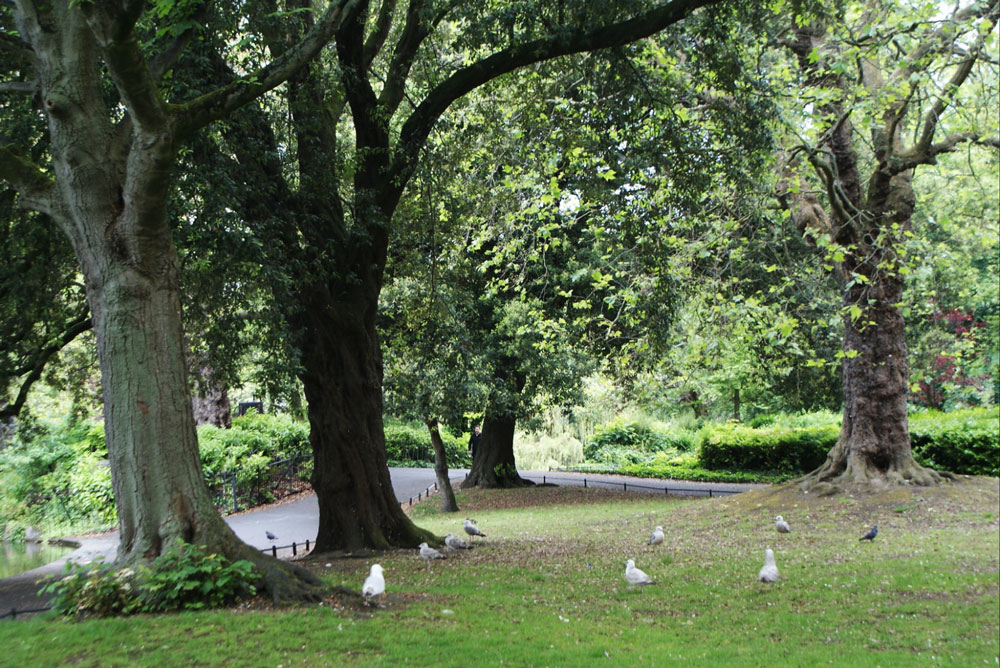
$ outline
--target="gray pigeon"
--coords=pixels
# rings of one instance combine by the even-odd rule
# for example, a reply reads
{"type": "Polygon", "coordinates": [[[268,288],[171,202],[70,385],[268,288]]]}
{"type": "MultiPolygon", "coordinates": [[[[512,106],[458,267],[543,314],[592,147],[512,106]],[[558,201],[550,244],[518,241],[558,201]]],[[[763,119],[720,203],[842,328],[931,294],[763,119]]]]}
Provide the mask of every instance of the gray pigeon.
{"type": "Polygon", "coordinates": [[[769,548],[765,550],[765,562],[759,572],[758,580],[761,582],[770,583],[776,582],[778,578],[778,569],[775,562],[775,558],[773,550],[769,548]]]}
{"type": "Polygon", "coordinates": [[[465,549],[473,549],[474,546],[471,545],[459,538],[454,536],[449,532],[445,537],[445,545],[449,548],[454,550],[465,549]]]}
{"type": "Polygon", "coordinates": [[[419,545],[419,556],[426,561],[429,570],[431,565],[431,561],[437,559],[444,559],[448,557],[437,550],[428,546],[426,542],[419,545]]]}
{"type": "Polygon", "coordinates": [[[878,532],[878,526],[874,525],[866,534],[859,539],[859,541],[865,541],[863,540],[873,541],[876,536],[877,536],[878,532]]]}
{"type": "Polygon", "coordinates": [[[267,530],[266,529],[265,534],[268,539],[272,541],[276,540],[276,536],[271,531],[267,530]]]}
{"type": "Polygon", "coordinates": [[[369,605],[371,600],[377,597],[383,597],[385,590],[385,582],[383,574],[383,568],[378,564],[373,564],[370,570],[370,573],[363,585],[362,590],[362,595],[365,601],[365,605],[369,605]]]}
{"type": "Polygon", "coordinates": [[[641,585],[650,585],[654,583],[650,577],[643,571],[635,567],[634,560],[630,559],[625,562],[626,566],[624,576],[630,587],[641,585]]]}
{"type": "Polygon", "coordinates": [[[470,536],[476,536],[487,537],[476,525],[476,521],[467,517],[464,522],[464,531],[470,536]]]}
{"type": "Polygon", "coordinates": [[[791,531],[789,524],[779,515],[775,518],[775,522],[778,533],[790,533],[791,531]]]}

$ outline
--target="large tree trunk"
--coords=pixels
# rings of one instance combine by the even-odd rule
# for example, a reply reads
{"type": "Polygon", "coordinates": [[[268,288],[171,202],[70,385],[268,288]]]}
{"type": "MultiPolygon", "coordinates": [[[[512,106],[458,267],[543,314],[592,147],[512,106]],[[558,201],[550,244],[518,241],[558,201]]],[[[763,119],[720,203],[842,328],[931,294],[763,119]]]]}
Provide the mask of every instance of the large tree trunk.
{"type": "Polygon", "coordinates": [[[27,205],[49,213],[69,239],[84,276],[100,360],[106,435],[120,534],[117,560],[121,565],[152,561],[178,539],[207,547],[209,552],[254,562],[264,575],[264,588],[276,598],[317,598],[320,581],[304,570],[272,559],[240,541],[215,509],[202,475],[184,356],[177,256],[167,218],[167,191],[177,148],[171,123],[157,106],[158,92],[145,97],[148,72],[145,62],[136,62],[135,38],[104,29],[113,21],[99,12],[87,13],[86,9],[116,9],[110,5],[80,7],[59,3],[40,5],[26,3],[15,10],[21,37],[29,42],[38,61],[40,97],[48,125],[52,178],[38,170],[24,186],[27,205]],[[138,97],[121,98],[123,104],[137,103],[121,121],[120,108],[106,109],[108,93],[105,68],[113,69],[121,88],[138,97]]]}
{"type": "Polygon", "coordinates": [[[386,461],[382,406],[382,373],[381,356],[375,324],[378,291],[357,289],[349,293],[353,301],[342,300],[335,309],[324,295],[323,308],[308,309],[303,315],[302,379],[307,400],[314,465],[312,481],[319,503],[319,527],[316,542],[316,551],[354,551],[375,548],[414,547],[423,542],[440,542],[433,535],[416,527],[403,512],[394,494],[386,461]]]}
{"type": "Polygon", "coordinates": [[[482,436],[477,455],[469,475],[462,485],[463,489],[477,486],[485,488],[512,488],[534,485],[533,481],[521,478],[517,472],[513,449],[513,443],[516,421],[512,416],[495,417],[488,412],[484,418],[482,436]]]}
{"type": "Polygon", "coordinates": [[[803,479],[807,487],[822,483],[887,483],[929,485],[941,481],[940,474],[917,464],[912,455],[907,416],[908,367],[903,318],[895,305],[901,301],[902,280],[898,278],[883,278],[872,286],[855,285],[844,293],[845,307],[858,304],[860,299],[874,300],[859,319],[852,319],[849,313],[844,316],[845,327],[843,372],[844,406],[841,434],[823,466],[803,479]]]}
{"type": "Polygon", "coordinates": [[[429,430],[431,441],[435,456],[435,472],[437,483],[442,495],[442,512],[457,512],[459,508],[450,482],[447,458],[443,441],[441,437],[437,420],[432,418],[427,420],[426,424],[429,430]]]}

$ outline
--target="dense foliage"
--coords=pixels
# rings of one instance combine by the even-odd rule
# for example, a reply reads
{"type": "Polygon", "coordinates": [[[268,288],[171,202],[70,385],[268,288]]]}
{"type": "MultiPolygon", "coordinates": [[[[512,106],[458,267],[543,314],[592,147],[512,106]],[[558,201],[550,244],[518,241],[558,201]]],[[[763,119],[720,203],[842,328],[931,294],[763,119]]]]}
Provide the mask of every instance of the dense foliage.
{"type": "Polygon", "coordinates": [[[105,565],[101,559],[86,565],[67,563],[66,576],[43,586],[42,593],[52,594],[53,609],[59,614],[79,618],[180,610],[195,610],[221,607],[243,597],[256,594],[255,583],[260,577],[248,560],[231,561],[220,555],[207,553],[203,547],[188,544],[179,540],[153,561],[152,567],[140,566],[136,569],[126,568],[116,570],[105,565]]]}
{"type": "MultiPolygon", "coordinates": [[[[390,466],[403,467],[434,467],[434,454],[427,426],[387,419],[385,425],[386,454],[390,466]]],[[[441,429],[441,436],[445,447],[448,468],[467,467],[470,462],[467,453],[467,434],[462,437],[453,436],[447,429],[441,429]]]]}

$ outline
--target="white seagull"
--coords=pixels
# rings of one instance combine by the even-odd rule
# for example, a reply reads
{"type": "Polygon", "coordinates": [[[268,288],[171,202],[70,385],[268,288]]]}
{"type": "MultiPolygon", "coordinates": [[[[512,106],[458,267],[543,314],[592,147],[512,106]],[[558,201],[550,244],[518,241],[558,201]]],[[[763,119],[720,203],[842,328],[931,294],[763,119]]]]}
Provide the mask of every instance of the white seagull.
{"type": "Polygon", "coordinates": [[[769,548],[765,552],[765,562],[760,571],[759,572],[758,580],[761,582],[770,583],[776,582],[778,578],[778,569],[775,562],[775,558],[773,550],[769,548]]]}
{"type": "Polygon", "coordinates": [[[378,564],[371,565],[370,573],[363,584],[362,591],[362,595],[367,606],[372,599],[383,596],[385,591],[385,582],[383,574],[383,568],[378,564]]]}
{"type": "Polygon", "coordinates": [[[476,536],[487,537],[476,525],[476,521],[467,517],[464,522],[464,531],[470,536],[476,536]]]}
{"type": "Polygon", "coordinates": [[[780,515],[775,518],[775,523],[778,533],[788,533],[792,532],[789,525],[780,515]]]}
{"type": "Polygon", "coordinates": [[[664,534],[661,526],[656,526],[649,539],[648,544],[651,545],[658,545],[663,543],[664,539],[664,534]]]}
{"type": "Polygon", "coordinates": [[[431,563],[431,561],[437,559],[444,559],[448,557],[437,550],[428,546],[426,542],[419,544],[419,556],[426,561],[429,570],[431,563]]]}
{"type": "Polygon", "coordinates": [[[473,549],[473,546],[450,533],[445,536],[445,545],[449,548],[454,550],[465,549],[473,549]]]}
{"type": "Polygon", "coordinates": [[[630,587],[638,585],[649,585],[654,583],[646,573],[635,567],[634,560],[630,559],[626,561],[626,566],[624,576],[630,587]]]}

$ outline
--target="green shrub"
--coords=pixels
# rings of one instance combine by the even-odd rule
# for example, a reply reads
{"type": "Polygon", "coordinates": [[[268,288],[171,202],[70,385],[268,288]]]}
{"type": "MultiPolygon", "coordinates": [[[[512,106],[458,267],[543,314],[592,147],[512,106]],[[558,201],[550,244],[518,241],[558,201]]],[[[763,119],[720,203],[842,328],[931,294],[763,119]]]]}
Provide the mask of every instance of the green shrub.
{"type": "Polygon", "coordinates": [[[127,568],[116,570],[104,564],[102,558],[86,566],[68,562],[65,569],[67,575],[44,586],[40,592],[53,595],[53,608],[58,614],[80,618],[113,616],[141,612],[158,612],[174,610],[193,610],[222,607],[242,597],[255,595],[259,575],[248,560],[231,562],[221,555],[207,553],[204,547],[191,545],[178,538],[177,543],[153,561],[152,568],[140,565],[136,570],[127,568]]]}
{"type": "Polygon", "coordinates": [[[64,568],[66,575],[62,578],[51,582],[41,588],[40,593],[53,594],[52,603],[54,611],[61,615],[81,618],[90,617],[104,617],[129,613],[138,609],[139,605],[135,590],[134,573],[131,569],[116,570],[104,564],[102,557],[91,563],[83,566],[69,561],[64,568]]]}
{"type": "Polygon", "coordinates": [[[1000,410],[979,408],[963,410],[945,414],[934,411],[915,413],[910,417],[910,428],[911,442],[915,458],[923,465],[962,474],[1000,476],[1000,410]]]}
{"type": "MultiPolygon", "coordinates": [[[[418,423],[407,423],[397,420],[387,419],[384,425],[386,453],[390,466],[409,467],[432,467],[434,463],[434,454],[429,431],[426,426],[418,423]]],[[[440,432],[446,455],[447,463],[450,468],[464,467],[468,465],[467,447],[468,435],[464,435],[465,440],[454,436],[447,430],[441,427],[440,432]]]]}
{"type": "Polygon", "coordinates": [[[749,471],[770,471],[784,473],[803,473],[815,469],[825,461],[828,452],[836,442],[840,428],[834,425],[799,429],[778,428],[754,429],[738,424],[713,425],[705,430],[699,450],[699,462],[702,467],[712,470],[749,471]]]}
{"type": "Polygon", "coordinates": [[[694,438],[690,433],[682,431],[669,432],[636,422],[626,423],[620,419],[598,428],[594,436],[584,447],[584,455],[587,460],[596,462],[617,460],[623,457],[642,458],[640,453],[652,454],[668,451],[688,451],[694,446],[694,438]],[[625,451],[634,451],[636,455],[626,455],[625,451]]]}
{"type": "Polygon", "coordinates": [[[221,555],[206,552],[205,546],[191,545],[178,538],[176,543],[154,560],[152,567],[139,566],[141,583],[138,589],[141,611],[193,610],[221,607],[245,596],[253,596],[256,592],[255,584],[260,577],[250,562],[245,560],[231,562],[221,555]]]}

